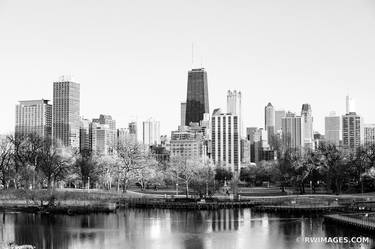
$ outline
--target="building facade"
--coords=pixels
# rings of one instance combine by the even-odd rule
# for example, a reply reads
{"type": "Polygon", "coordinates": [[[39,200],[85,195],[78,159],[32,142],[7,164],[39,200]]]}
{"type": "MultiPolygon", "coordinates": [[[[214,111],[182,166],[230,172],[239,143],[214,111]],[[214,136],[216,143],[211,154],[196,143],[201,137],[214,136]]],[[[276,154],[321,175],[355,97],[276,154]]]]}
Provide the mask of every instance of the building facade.
{"type": "Polygon", "coordinates": [[[16,137],[25,135],[30,134],[35,134],[43,138],[52,138],[52,105],[50,105],[48,100],[41,99],[43,100],[39,100],[19,101],[19,105],[16,105],[16,112],[15,133],[16,137]]]}
{"type": "Polygon", "coordinates": [[[354,112],[350,112],[342,117],[342,140],[344,149],[353,150],[357,149],[358,148],[363,144],[364,134],[363,120],[361,116],[360,116],[354,112]]]}
{"type": "Polygon", "coordinates": [[[334,112],[330,112],[329,116],[325,117],[325,141],[330,144],[332,144],[336,146],[340,146],[340,142],[342,137],[342,123],[341,125],[342,118],[334,112]]]}
{"type": "Polygon", "coordinates": [[[298,150],[302,149],[303,143],[303,133],[304,135],[301,116],[296,116],[294,113],[288,112],[284,118],[282,118],[282,132],[283,130],[282,141],[284,147],[291,149],[298,149],[298,150]]]}
{"type": "Polygon", "coordinates": [[[105,134],[108,136],[108,141],[106,141],[107,146],[109,146],[109,151],[114,151],[117,144],[117,136],[116,121],[111,117],[113,116],[109,115],[100,114],[98,119],[93,119],[92,122],[97,123],[103,125],[107,125],[109,130],[105,131],[109,134],[105,134]]]}
{"type": "Polygon", "coordinates": [[[235,91],[237,90],[232,91],[228,90],[227,95],[227,113],[230,114],[238,116],[239,120],[240,130],[240,137],[244,136],[243,135],[243,120],[242,109],[242,105],[241,100],[242,102],[242,96],[241,91],[235,91]]]}
{"type": "Polygon", "coordinates": [[[181,157],[187,160],[190,159],[201,159],[205,156],[204,149],[204,142],[202,134],[194,132],[190,130],[181,130],[177,131],[171,131],[170,150],[170,156],[176,156],[181,157]]]}
{"type": "Polygon", "coordinates": [[[53,83],[53,139],[58,143],[64,146],[79,149],[80,113],[80,85],[72,81],[67,77],[61,77],[59,81],[53,83]]]}
{"type": "Polygon", "coordinates": [[[212,158],[216,166],[217,165],[222,165],[227,167],[233,171],[231,172],[239,173],[241,165],[241,148],[240,129],[239,118],[237,115],[227,114],[221,113],[220,109],[216,109],[213,114],[211,120],[211,127],[212,149],[212,158]]]}
{"type": "Polygon", "coordinates": [[[86,152],[87,153],[91,153],[92,151],[91,147],[90,146],[90,127],[91,121],[88,119],[81,118],[80,125],[80,152],[82,153],[86,152]]]}
{"type": "Polygon", "coordinates": [[[186,102],[182,102],[180,108],[181,108],[180,111],[181,118],[180,119],[180,124],[181,126],[185,126],[186,124],[186,102]]]}
{"type": "Polygon", "coordinates": [[[285,110],[276,110],[275,113],[275,132],[279,134],[283,133],[282,132],[282,118],[284,118],[286,114],[285,110]]]}
{"type": "Polygon", "coordinates": [[[146,121],[143,122],[143,144],[148,145],[159,145],[160,143],[160,122],[151,118],[146,121]]]}
{"type": "Polygon", "coordinates": [[[135,143],[136,142],[138,142],[138,135],[137,122],[135,121],[128,123],[128,128],[129,134],[131,141],[135,143]]]}
{"type": "Polygon", "coordinates": [[[271,141],[271,137],[275,134],[275,112],[274,108],[271,103],[267,103],[269,104],[265,107],[265,126],[264,128],[267,132],[268,136],[267,140],[271,141]]]}
{"type": "Polygon", "coordinates": [[[209,113],[208,85],[207,78],[207,72],[202,67],[198,69],[193,69],[188,72],[188,82],[187,91],[186,108],[186,112],[185,125],[189,126],[191,122],[199,123],[203,118],[204,113],[209,113]]]}
{"type": "Polygon", "coordinates": [[[302,134],[303,138],[302,137],[303,141],[302,147],[306,149],[314,149],[314,145],[313,126],[313,121],[312,110],[310,104],[304,104],[302,105],[301,116],[301,122],[302,128],[301,128],[303,132],[302,134]]]}
{"type": "Polygon", "coordinates": [[[366,124],[364,127],[364,142],[365,146],[371,145],[375,144],[375,124],[366,124]]]}

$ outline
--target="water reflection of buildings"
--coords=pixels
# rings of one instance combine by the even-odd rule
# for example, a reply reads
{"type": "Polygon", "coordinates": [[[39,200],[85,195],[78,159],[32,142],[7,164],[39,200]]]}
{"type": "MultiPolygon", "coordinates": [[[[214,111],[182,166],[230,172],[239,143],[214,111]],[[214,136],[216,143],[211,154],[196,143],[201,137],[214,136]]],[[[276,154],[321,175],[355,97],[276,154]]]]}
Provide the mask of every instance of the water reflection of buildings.
{"type": "Polygon", "coordinates": [[[244,222],[243,221],[243,210],[241,209],[226,209],[222,210],[218,210],[211,213],[211,222],[212,231],[230,231],[235,230],[235,231],[239,229],[239,224],[244,222]]]}
{"type": "MultiPolygon", "coordinates": [[[[210,211],[159,210],[153,209],[145,210],[133,209],[125,209],[113,214],[100,214],[69,216],[16,213],[9,213],[3,214],[3,221],[0,225],[0,236],[1,241],[15,242],[19,244],[31,244],[40,249],[93,249],[108,248],[115,249],[134,248],[173,249],[177,248],[190,249],[202,248],[207,249],[254,248],[273,248],[288,249],[304,248],[304,245],[296,241],[296,237],[352,236],[359,236],[358,231],[352,231],[336,226],[322,226],[322,217],[307,218],[252,212],[248,209],[233,209],[210,211]]],[[[323,248],[325,244],[314,244],[309,248],[323,248]]],[[[367,246],[363,248],[372,248],[367,246]]]]}

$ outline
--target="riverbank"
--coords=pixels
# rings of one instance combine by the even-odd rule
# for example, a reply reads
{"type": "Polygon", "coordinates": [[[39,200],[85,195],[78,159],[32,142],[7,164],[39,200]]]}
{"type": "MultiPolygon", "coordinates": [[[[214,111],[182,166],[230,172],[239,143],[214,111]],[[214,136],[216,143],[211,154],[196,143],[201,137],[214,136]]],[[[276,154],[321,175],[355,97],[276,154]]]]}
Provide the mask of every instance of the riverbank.
{"type": "Polygon", "coordinates": [[[304,195],[260,196],[241,196],[235,199],[222,195],[218,195],[212,198],[203,199],[197,198],[186,198],[182,195],[177,196],[169,195],[142,193],[131,191],[127,191],[127,193],[121,193],[98,190],[61,189],[54,191],[52,195],[45,190],[0,190],[0,210],[5,211],[39,212],[46,213],[80,214],[98,212],[115,212],[118,207],[143,208],[180,209],[193,210],[209,210],[231,208],[252,208],[256,211],[298,213],[323,213],[369,211],[375,211],[375,194],[361,195],[304,195]]]}

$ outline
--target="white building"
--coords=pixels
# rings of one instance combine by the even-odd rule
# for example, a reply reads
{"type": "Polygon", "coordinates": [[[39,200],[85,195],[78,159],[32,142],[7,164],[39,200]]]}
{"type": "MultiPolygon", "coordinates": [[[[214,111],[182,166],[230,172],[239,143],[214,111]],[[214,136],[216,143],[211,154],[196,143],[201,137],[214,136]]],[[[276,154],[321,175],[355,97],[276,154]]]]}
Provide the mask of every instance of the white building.
{"type": "Polygon", "coordinates": [[[112,142],[112,132],[108,124],[101,124],[94,122],[93,121],[90,125],[90,147],[93,153],[99,155],[104,155],[113,154],[114,150],[114,148],[112,142]]]}
{"type": "Polygon", "coordinates": [[[215,165],[222,165],[227,167],[231,169],[234,173],[239,173],[241,163],[240,126],[240,121],[237,115],[221,113],[221,109],[216,109],[213,113],[211,120],[212,156],[215,165]]]}
{"type": "Polygon", "coordinates": [[[302,105],[301,116],[301,124],[303,127],[301,128],[302,132],[302,147],[306,149],[313,149],[314,147],[313,125],[313,121],[312,112],[311,106],[308,104],[304,104],[302,105]]]}
{"type": "Polygon", "coordinates": [[[239,119],[240,131],[240,137],[244,136],[243,135],[243,120],[242,105],[241,100],[242,102],[242,96],[241,91],[235,91],[237,90],[232,91],[228,90],[227,95],[227,112],[228,114],[237,115],[239,119]]]}
{"type": "Polygon", "coordinates": [[[148,145],[156,145],[160,144],[160,122],[151,118],[146,121],[143,122],[143,144],[148,145]]]}
{"type": "Polygon", "coordinates": [[[346,114],[353,113],[351,112],[356,112],[356,111],[355,108],[356,110],[355,100],[351,97],[348,95],[346,97],[346,114]]]}

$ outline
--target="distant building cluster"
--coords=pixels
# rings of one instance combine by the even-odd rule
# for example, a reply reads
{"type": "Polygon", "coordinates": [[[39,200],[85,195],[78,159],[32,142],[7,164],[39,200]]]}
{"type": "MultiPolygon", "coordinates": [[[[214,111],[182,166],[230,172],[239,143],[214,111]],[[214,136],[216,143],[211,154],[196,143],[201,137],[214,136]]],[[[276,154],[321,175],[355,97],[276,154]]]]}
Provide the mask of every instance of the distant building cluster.
{"type": "Polygon", "coordinates": [[[138,129],[137,121],[130,122],[126,128],[118,128],[115,121],[111,115],[101,114],[97,118],[87,119],[81,116],[80,109],[80,84],[65,76],[53,83],[53,102],[44,99],[20,101],[16,106],[16,118],[15,135],[20,136],[31,133],[50,139],[62,146],[70,147],[78,150],[82,153],[88,152],[100,155],[108,155],[116,153],[116,146],[120,143],[136,143],[141,142],[151,150],[159,161],[167,161],[171,156],[189,160],[203,160],[211,165],[225,167],[236,173],[244,166],[277,159],[280,148],[303,152],[307,150],[314,150],[323,143],[332,144],[344,150],[355,150],[361,146],[375,143],[375,124],[365,124],[362,117],[356,112],[354,99],[349,96],[346,97],[346,112],[343,116],[331,111],[325,118],[325,131],[324,135],[314,131],[314,120],[311,105],[307,103],[303,104],[299,113],[276,108],[269,102],[264,108],[264,127],[244,127],[243,122],[242,93],[237,90],[228,90],[226,112],[217,107],[210,113],[209,105],[208,82],[207,71],[203,68],[188,70],[186,99],[180,103],[180,119],[179,126],[168,136],[160,134],[160,122],[152,118],[142,121],[142,130],[138,129]],[[138,135],[142,136],[139,140],[138,135]]]}

